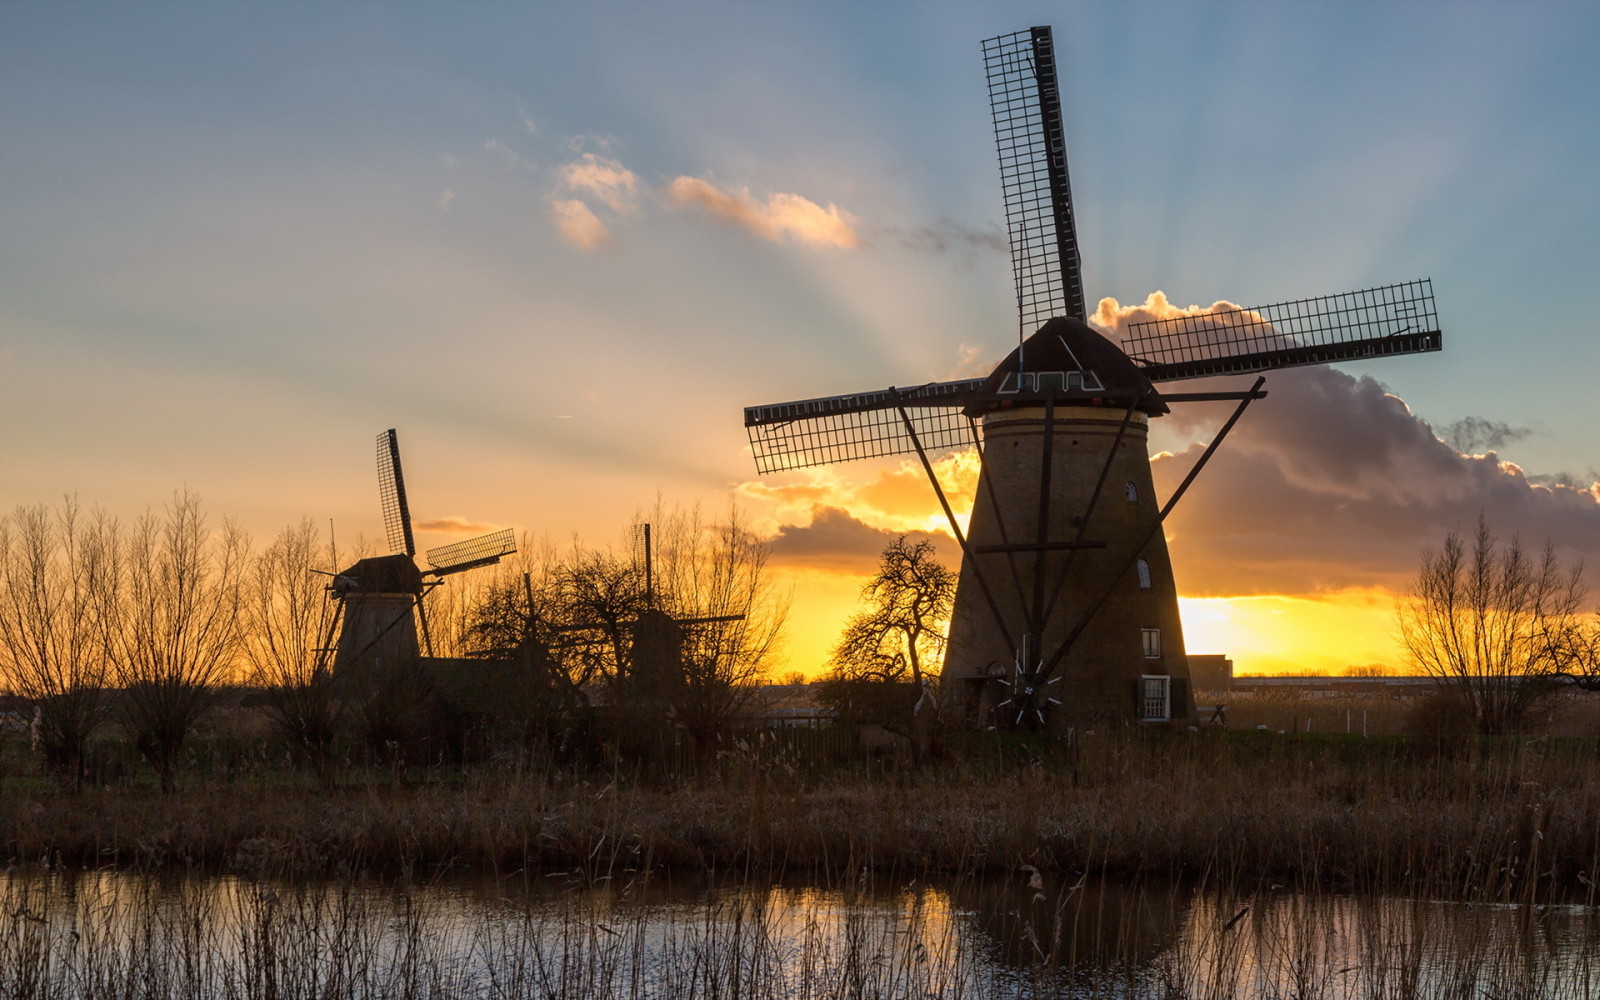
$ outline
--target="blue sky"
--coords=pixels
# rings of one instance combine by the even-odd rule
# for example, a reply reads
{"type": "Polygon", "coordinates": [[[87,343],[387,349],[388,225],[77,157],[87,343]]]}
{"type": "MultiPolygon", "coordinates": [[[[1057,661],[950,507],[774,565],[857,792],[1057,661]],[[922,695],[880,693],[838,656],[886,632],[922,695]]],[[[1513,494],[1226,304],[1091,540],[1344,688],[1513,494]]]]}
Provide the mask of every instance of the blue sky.
{"type": "Polygon", "coordinates": [[[415,513],[608,541],[653,498],[718,505],[753,476],[738,412],[743,405],[946,377],[999,359],[1016,336],[1008,264],[992,244],[1004,223],[978,41],[1037,23],[1054,24],[1064,82],[1070,160],[1089,294],[1135,304],[1159,288],[1176,304],[1263,303],[1431,275],[1445,334],[1445,353],[1362,366],[1437,429],[1471,416],[1505,427],[1498,453],[1531,474],[1596,479],[1600,357],[1591,293],[1600,270],[1600,7],[1592,3],[538,4],[98,4],[0,3],[0,508],[72,491],[130,515],[186,484],[263,535],[303,515],[335,519],[342,532],[379,533],[371,454],[375,432],[400,427],[415,513]],[[831,246],[782,221],[797,204],[840,219],[855,242],[831,246]],[[580,201],[607,237],[585,251],[559,230],[557,205],[580,201]],[[583,163],[627,172],[632,187],[596,187],[583,163]]]}

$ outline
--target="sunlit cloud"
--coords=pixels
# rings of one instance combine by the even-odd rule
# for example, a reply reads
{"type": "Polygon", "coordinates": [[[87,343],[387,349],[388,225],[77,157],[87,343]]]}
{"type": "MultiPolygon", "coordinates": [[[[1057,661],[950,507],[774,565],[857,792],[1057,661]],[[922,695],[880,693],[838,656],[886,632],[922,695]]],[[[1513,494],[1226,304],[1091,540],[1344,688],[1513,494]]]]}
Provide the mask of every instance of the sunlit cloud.
{"type": "MultiPolygon", "coordinates": [[[[735,490],[759,528],[772,535],[786,527],[809,524],[818,509],[835,508],[872,528],[891,534],[922,532],[949,534],[948,523],[923,469],[915,457],[798,470],[741,484],[735,490]]],[[[979,462],[976,453],[970,449],[934,457],[932,465],[947,499],[963,525],[971,507],[979,462]]]]}
{"type": "Polygon", "coordinates": [[[860,246],[861,241],[856,231],[857,218],[831,203],[824,207],[798,194],[774,193],[763,202],[753,197],[745,187],[723,189],[702,178],[679,176],[669,183],[663,195],[673,206],[702,208],[718,219],[774,242],[788,241],[804,245],[849,249],[860,246]]]}
{"type": "Polygon", "coordinates": [[[448,516],[440,518],[412,521],[413,528],[418,531],[442,533],[481,534],[497,530],[501,526],[473,521],[457,516],[448,516]]]}
{"type": "Polygon", "coordinates": [[[634,209],[638,186],[636,175],[617,160],[592,153],[584,153],[579,159],[564,165],[559,172],[560,183],[569,192],[585,193],[598,199],[614,212],[624,214],[634,209]]]}
{"type": "MultiPolygon", "coordinates": [[[[1217,300],[1210,306],[1191,305],[1184,307],[1173,305],[1162,290],[1156,290],[1148,295],[1145,302],[1123,306],[1117,299],[1109,297],[1100,300],[1095,311],[1087,320],[1091,324],[1113,334],[1119,341],[1131,324],[1184,317],[1239,314],[1244,322],[1270,329],[1264,317],[1260,314],[1226,300],[1217,300]]],[[[1235,326],[1242,320],[1229,320],[1235,326]]]]}
{"type": "Polygon", "coordinates": [[[449,189],[445,189],[436,202],[436,207],[443,211],[448,211],[456,197],[454,191],[449,189]]]}
{"type": "Polygon", "coordinates": [[[553,220],[564,239],[578,250],[591,251],[601,248],[613,242],[613,237],[605,225],[584,202],[574,199],[556,199],[551,202],[553,220]]]}

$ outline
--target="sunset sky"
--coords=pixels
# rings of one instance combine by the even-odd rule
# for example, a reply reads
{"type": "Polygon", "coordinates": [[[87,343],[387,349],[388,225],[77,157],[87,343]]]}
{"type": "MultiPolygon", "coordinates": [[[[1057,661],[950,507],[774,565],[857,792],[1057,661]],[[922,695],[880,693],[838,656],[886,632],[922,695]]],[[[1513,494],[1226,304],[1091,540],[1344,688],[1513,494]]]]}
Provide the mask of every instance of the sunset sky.
{"type": "MultiPolygon", "coordinates": [[[[721,513],[733,498],[774,545],[774,564],[795,593],[787,667],[816,673],[878,552],[897,532],[945,530],[920,469],[890,460],[757,479],[741,423],[742,406],[983,373],[1014,346],[1017,325],[979,40],[1041,23],[1054,25],[1087,293],[1111,331],[1134,315],[1226,301],[1252,305],[1431,276],[1445,338],[1444,353],[1279,373],[1167,524],[1191,652],[1229,652],[1243,671],[1324,670],[1401,661],[1392,634],[1393,599],[1425,546],[1484,515],[1499,534],[1544,542],[1600,568],[1600,327],[1592,297],[1600,271],[1600,4],[1575,3],[965,3],[107,4],[0,2],[0,509],[76,494],[130,517],[186,486],[262,538],[308,514],[348,537],[381,535],[372,439],[398,427],[421,547],[501,526],[609,545],[657,498],[721,513]]],[[[1221,420],[1215,407],[1189,406],[1156,424],[1156,484],[1170,490],[1221,420]]],[[[958,497],[973,481],[970,455],[939,463],[958,497]]]]}

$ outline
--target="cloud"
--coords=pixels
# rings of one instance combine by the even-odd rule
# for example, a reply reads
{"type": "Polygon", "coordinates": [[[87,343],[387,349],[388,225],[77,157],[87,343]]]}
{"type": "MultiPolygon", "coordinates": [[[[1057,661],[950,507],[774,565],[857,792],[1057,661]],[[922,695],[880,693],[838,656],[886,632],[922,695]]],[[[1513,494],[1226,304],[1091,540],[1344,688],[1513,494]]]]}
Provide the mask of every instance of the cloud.
{"type": "MultiPolygon", "coordinates": [[[[1438,545],[1449,530],[1471,527],[1481,513],[1497,534],[1539,548],[1548,538],[1567,560],[1600,558],[1600,484],[1582,486],[1571,480],[1536,483],[1494,453],[1462,454],[1472,445],[1516,440],[1519,430],[1478,417],[1447,427],[1450,444],[1378,381],[1324,366],[1309,366],[1268,373],[1268,398],[1253,404],[1165,523],[1181,592],[1191,596],[1318,593],[1359,586],[1403,587],[1414,574],[1421,549],[1438,545]]],[[[1111,299],[1101,301],[1093,321],[1116,334],[1132,320],[1238,308],[1227,303],[1177,310],[1158,292],[1139,306],[1123,307],[1111,299]]],[[[1204,448],[1196,443],[1176,454],[1159,456],[1152,462],[1159,493],[1170,494],[1204,448]]],[[[1232,404],[1176,404],[1173,421],[1209,431],[1219,425],[1232,404]]],[[[1238,379],[1186,382],[1184,389],[1239,388],[1238,379]]]]}
{"type": "MultiPolygon", "coordinates": [[[[816,510],[824,507],[845,510],[854,518],[892,536],[904,533],[945,533],[947,521],[919,461],[914,456],[887,463],[855,463],[798,470],[741,484],[735,489],[765,531],[810,519],[816,510]]],[[[971,448],[934,457],[931,464],[953,509],[961,512],[971,506],[973,489],[977,481],[978,457],[971,448]]]]}
{"type": "Polygon", "coordinates": [[[931,225],[906,230],[887,228],[873,235],[896,239],[902,247],[916,252],[938,255],[957,255],[969,263],[978,254],[992,254],[1005,255],[1009,253],[1008,235],[996,223],[980,229],[969,228],[948,218],[940,218],[931,225]]]}
{"type": "Polygon", "coordinates": [[[564,165],[559,172],[559,182],[566,191],[587,194],[599,200],[614,212],[624,215],[634,209],[638,186],[636,175],[617,160],[592,153],[585,153],[577,160],[564,165]]]}
{"type": "Polygon", "coordinates": [[[569,244],[580,250],[592,251],[613,243],[613,237],[605,225],[584,202],[574,199],[556,199],[551,202],[552,215],[558,229],[569,244]]]}
{"type": "Polygon", "coordinates": [[[841,508],[820,505],[814,508],[808,525],[782,524],[770,541],[772,562],[776,565],[794,566],[865,575],[875,571],[884,547],[903,534],[915,541],[927,540],[933,544],[940,559],[952,567],[959,565],[960,556],[954,540],[944,534],[922,531],[901,532],[870,526],[841,508]]]}
{"type": "Polygon", "coordinates": [[[483,534],[497,530],[501,526],[470,521],[457,515],[427,520],[416,520],[412,522],[414,530],[421,531],[456,534],[483,534]]]}
{"type": "Polygon", "coordinates": [[[1474,416],[1469,416],[1439,429],[1439,437],[1459,453],[1476,454],[1502,448],[1507,444],[1527,437],[1533,432],[1528,428],[1520,428],[1474,416]]]}
{"type": "Polygon", "coordinates": [[[445,189],[436,203],[436,207],[443,211],[448,211],[456,196],[453,190],[445,189]]]}
{"type": "Polygon", "coordinates": [[[484,143],[484,149],[502,160],[508,167],[526,167],[531,165],[521,155],[497,140],[490,139],[484,143]]]}
{"type": "Polygon", "coordinates": [[[699,207],[717,218],[773,242],[788,241],[804,245],[849,249],[861,246],[855,217],[831,203],[823,207],[798,194],[775,193],[764,202],[757,200],[743,187],[724,190],[701,178],[679,176],[668,184],[662,194],[670,204],[681,207],[699,207]]]}

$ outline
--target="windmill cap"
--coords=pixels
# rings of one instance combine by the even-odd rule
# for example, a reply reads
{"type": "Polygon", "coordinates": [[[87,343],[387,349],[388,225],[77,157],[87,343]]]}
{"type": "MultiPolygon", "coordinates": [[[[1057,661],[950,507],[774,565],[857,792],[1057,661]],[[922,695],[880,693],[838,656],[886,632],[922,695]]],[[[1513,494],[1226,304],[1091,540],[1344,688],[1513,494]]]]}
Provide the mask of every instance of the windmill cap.
{"type": "Polygon", "coordinates": [[[1139,396],[1138,409],[1152,416],[1168,413],[1168,408],[1140,369],[1118,346],[1080,319],[1056,316],[1045,323],[995,368],[982,387],[983,401],[968,407],[968,415],[1027,402],[1032,404],[1053,395],[1057,400],[1077,405],[1126,406],[1131,395],[1139,396]]]}

